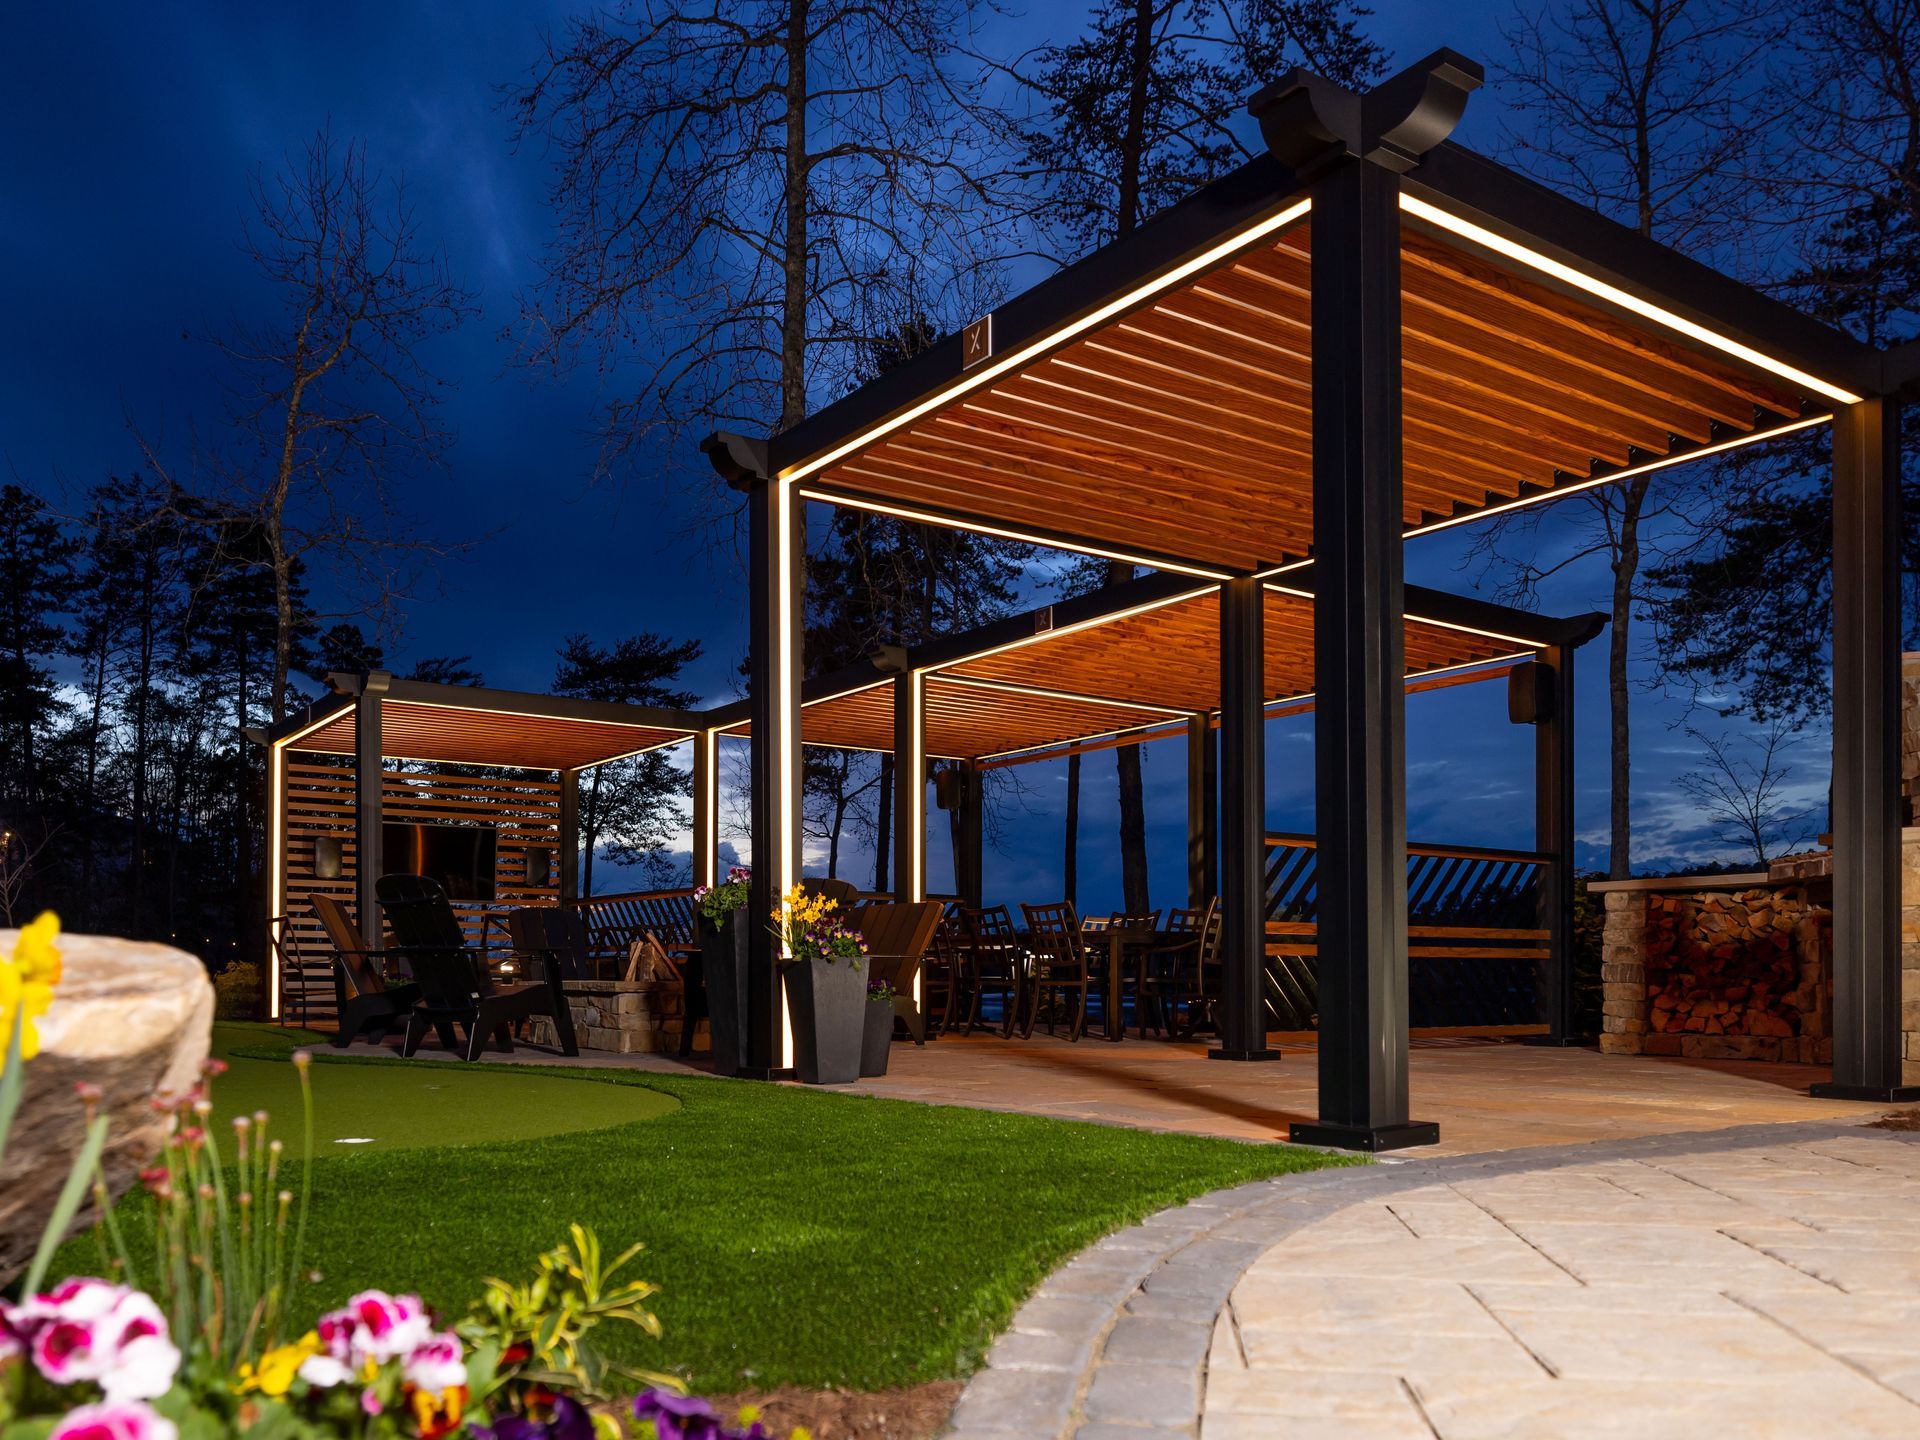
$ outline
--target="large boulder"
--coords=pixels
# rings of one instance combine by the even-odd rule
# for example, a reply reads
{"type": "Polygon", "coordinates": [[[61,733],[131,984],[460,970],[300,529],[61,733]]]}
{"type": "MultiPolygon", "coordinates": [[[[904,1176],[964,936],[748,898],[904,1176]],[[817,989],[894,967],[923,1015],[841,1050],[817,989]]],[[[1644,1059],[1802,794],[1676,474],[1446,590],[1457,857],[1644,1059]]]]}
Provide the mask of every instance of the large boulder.
{"type": "MultiPolygon", "coordinates": [[[[38,1022],[42,1050],[26,1067],[25,1091],[0,1167],[0,1283],[25,1267],[38,1243],[44,1224],[84,1137],[85,1111],[75,1089],[79,1081],[99,1086],[110,1123],[105,1169],[117,1196],[158,1149],[162,1120],[150,1103],[157,1095],[182,1093],[196,1082],[209,1045],[215,997],[203,964],[193,956],[164,945],[85,935],[62,935],[63,975],[48,1011],[38,1022]]],[[[0,954],[11,954],[17,932],[0,928],[0,954]]]]}

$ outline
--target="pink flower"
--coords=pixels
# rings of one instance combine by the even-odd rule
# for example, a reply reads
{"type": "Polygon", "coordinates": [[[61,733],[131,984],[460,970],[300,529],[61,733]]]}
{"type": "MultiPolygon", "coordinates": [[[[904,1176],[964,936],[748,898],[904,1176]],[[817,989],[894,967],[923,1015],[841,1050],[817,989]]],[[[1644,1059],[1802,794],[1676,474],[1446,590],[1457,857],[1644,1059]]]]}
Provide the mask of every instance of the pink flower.
{"type": "Polygon", "coordinates": [[[313,1387],[323,1389],[332,1388],[345,1383],[352,1378],[352,1372],[344,1361],[327,1354],[313,1355],[303,1361],[298,1370],[299,1377],[313,1387]]]}
{"type": "Polygon", "coordinates": [[[100,1381],[107,1398],[112,1401],[152,1400],[168,1392],[182,1362],[179,1350],[171,1343],[165,1318],[153,1300],[141,1291],[126,1291],[102,1322],[114,1351],[110,1367],[100,1381]]]}
{"type": "Polygon", "coordinates": [[[75,1278],[22,1302],[7,1315],[8,1327],[29,1352],[40,1375],[57,1386],[84,1381],[98,1382],[110,1401],[153,1399],[169,1390],[182,1359],[169,1337],[165,1320],[157,1305],[144,1293],[92,1278],[75,1278]]]}
{"type": "Polygon", "coordinates": [[[48,1440],[177,1440],[177,1428],[143,1403],[110,1403],[82,1406],[68,1413],[51,1431],[48,1440]]]}
{"type": "Polygon", "coordinates": [[[431,1338],[433,1331],[423,1303],[414,1295],[391,1296],[382,1291],[369,1290],[352,1297],[345,1308],[322,1317],[316,1331],[328,1355],[355,1368],[370,1359],[380,1364],[407,1355],[431,1338]]]}
{"type": "Polygon", "coordinates": [[[362,1412],[371,1417],[376,1417],[383,1413],[384,1407],[376,1391],[370,1387],[362,1391],[360,1402],[362,1412]]]}
{"type": "Polygon", "coordinates": [[[419,1389],[439,1393],[467,1383],[460,1341],[452,1332],[442,1332],[431,1336],[408,1355],[403,1366],[404,1378],[419,1389]]]}

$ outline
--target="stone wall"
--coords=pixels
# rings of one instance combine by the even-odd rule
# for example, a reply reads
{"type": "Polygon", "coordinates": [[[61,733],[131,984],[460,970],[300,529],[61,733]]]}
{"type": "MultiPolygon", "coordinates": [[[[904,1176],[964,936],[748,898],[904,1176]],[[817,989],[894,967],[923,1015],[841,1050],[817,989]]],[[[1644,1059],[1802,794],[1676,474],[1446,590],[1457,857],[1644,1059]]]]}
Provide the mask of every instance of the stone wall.
{"type": "Polygon", "coordinates": [[[1903,903],[1901,912],[1902,972],[1903,1084],[1920,1084],[1920,826],[1904,831],[1902,861],[1903,903]]]}
{"type": "Polygon", "coordinates": [[[1910,653],[1903,657],[1902,791],[1905,802],[1904,826],[1920,826],[1920,653],[1910,653]]]}
{"type": "MultiPolygon", "coordinates": [[[[679,987],[665,987],[658,981],[587,980],[566,983],[564,990],[581,1050],[623,1054],[662,1053],[678,1042],[679,987]]],[[[556,1045],[551,1021],[536,1016],[530,1023],[529,1041],[537,1044],[556,1045]]]]}

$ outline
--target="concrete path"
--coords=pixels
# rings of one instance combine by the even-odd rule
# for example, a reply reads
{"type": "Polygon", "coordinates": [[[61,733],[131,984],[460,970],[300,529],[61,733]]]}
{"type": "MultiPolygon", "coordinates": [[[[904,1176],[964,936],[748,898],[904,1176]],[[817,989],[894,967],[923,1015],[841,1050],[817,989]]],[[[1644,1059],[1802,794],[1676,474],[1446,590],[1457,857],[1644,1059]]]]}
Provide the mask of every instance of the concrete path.
{"type": "Polygon", "coordinates": [[[1604,1437],[1914,1437],[1920,1432],[1920,1136],[1821,1122],[1383,1165],[1241,1187],[1162,1214],[1089,1250],[1045,1282],[969,1386],[953,1416],[956,1436],[1073,1436],[1077,1440],[1267,1440],[1461,1440],[1604,1437]]]}

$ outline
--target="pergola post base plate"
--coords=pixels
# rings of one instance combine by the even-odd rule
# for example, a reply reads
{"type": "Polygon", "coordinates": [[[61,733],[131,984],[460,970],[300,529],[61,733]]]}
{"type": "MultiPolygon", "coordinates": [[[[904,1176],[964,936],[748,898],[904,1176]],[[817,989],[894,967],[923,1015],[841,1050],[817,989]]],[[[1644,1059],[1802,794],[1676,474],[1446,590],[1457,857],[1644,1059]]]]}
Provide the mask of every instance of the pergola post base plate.
{"type": "Polygon", "coordinates": [[[1908,1085],[1863,1085],[1829,1081],[1810,1084],[1808,1094],[1813,1098],[1885,1103],[1907,1103],[1920,1102],[1920,1086],[1908,1085]]]}
{"type": "Polygon", "coordinates": [[[1439,1143],[1440,1134],[1437,1122],[1409,1122],[1384,1126],[1368,1126],[1319,1123],[1290,1125],[1289,1141],[1295,1144],[1374,1153],[1439,1143]]]}
{"type": "Polygon", "coordinates": [[[1282,1058],[1282,1052],[1277,1049],[1264,1047],[1257,1049],[1219,1048],[1211,1049],[1206,1052],[1208,1059],[1213,1060],[1244,1062],[1254,1062],[1277,1061],[1282,1058]]]}
{"type": "Polygon", "coordinates": [[[1590,1047],[1595,1044],[1595,1038],[1587,1035],[1568,1035],[1564,1036],[1542,1035],[1521,1036],[1521,1044],[1529,1046],[1552,1048],[1575,1048],[1590,1047]]]}
{"type": "Polygon", "coordinates": [[[735,1078],[763,1081],[787,1081],[796,1079],[796,1071],[791,1067],[757,1067],[748,1066],[737,1069],[735,1078]]]}

